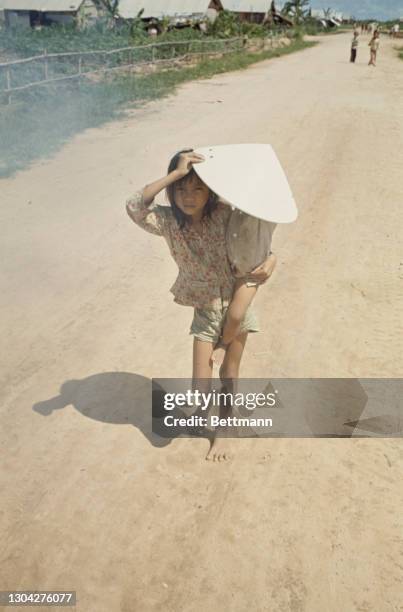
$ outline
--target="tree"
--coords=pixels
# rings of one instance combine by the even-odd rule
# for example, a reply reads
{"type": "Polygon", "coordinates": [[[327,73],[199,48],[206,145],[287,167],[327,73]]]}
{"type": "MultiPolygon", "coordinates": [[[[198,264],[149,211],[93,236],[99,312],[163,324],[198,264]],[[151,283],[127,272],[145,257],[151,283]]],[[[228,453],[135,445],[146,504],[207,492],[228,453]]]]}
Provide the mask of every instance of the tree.
{"type": "Polygon", "coordinates": [[[118,17],[119,1],[120,0],[95,0],[95,4],[100,8],[104,10],[110,17],[114,18],[118,17]]]}
{"type": "Polygon", "coordinates": [[[141,17],[144,12],[144,8],[141,9],[133,20],[129,20],[123,19],[119,12],[119,6],[120,0],[94,0],[94,4],[101,10],[105,12],[105,14],[114,19],[121,19],[127,22],[133,22],[137,26],[140,21],[141,23],[141,17]]]}
{"type": "Polygon", "coordinates": [[[298,25],[302,23],[309,15],[310,8],[309,4],[309,0],[290,0],[285,3],[283,10],[283,13],[293,18],[294,22],[298,25]]]}

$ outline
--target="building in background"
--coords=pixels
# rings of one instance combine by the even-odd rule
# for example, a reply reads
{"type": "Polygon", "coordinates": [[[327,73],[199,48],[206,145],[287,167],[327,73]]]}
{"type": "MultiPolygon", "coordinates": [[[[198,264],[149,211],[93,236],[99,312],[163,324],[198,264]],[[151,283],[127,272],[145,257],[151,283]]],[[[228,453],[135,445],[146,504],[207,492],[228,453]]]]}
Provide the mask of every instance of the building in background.
{"type": "Polygon", "coordinates": [[[0,0],[4,11],[4,17],[6,26],[11,27],[20,27],[24,28],[48,26],[53,24],[72,25],[77,25],[77,27],[83,27],[92,24],[101,16],[102,12],[93,0],[0,0]]]}
{"type": "Polygon", "coordinates": [[[322,9],[311,9],[310,13],[311,17],[319,22],[326,28],[330,28],[330,29],[339,27],[343,21],[343,15],[341,12],[337,12],[331,9],[324,10],[322,9]]]}
{"type": "Polygon", "coordinates": [[[141,12],[141,19],[152,26],[158,28],[163,21],[168,20],[169,27],[182,27],[200,25],[209,21],[213,21],[217,16],[218,12],[223,10],[222,0],[120,0],[118,12],[121,17],[126,20],[135,19],[141,12]]]}
{"type": "Polygon", "coordinates": [[[237,14],[241,20],[247,21],[253,23],[262,23],[268,19],[271,7],[271,0],[222,0],[223,6],[225,10],[237,14]]]}

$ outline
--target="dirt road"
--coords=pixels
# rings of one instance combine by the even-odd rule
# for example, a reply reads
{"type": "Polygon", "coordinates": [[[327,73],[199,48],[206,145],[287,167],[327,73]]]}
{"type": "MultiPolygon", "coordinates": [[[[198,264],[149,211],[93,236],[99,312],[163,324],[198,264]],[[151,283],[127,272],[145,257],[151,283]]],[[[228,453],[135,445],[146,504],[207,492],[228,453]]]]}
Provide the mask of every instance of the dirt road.
{"type": "Polygon", "coordinates": [[[402,275],[403,66],[389,40],[382,40],[377,69],[367,67],[367,45],[362,41],[356,66],[348,63],[350,35],[325,37],[317,47],[233,73],[183,86],[176,95],[131,112],[125,120],[80,135],[55,156],[1,183],[2,271],[2,384],[3,468],[1,476],[3,534],[0,560],[2,589],[76,589],[79,612],[254,610],[305,612],[401,612],[401,581],[403,560],[402,487],[403,448],[400,440],[241,440],[231,465],[205,463],[206,440],[179,440],[166,445],[151,435],[146,400],[151,376],[184,377],[190,374],[191,342],[187,334],[192,311],[174,304],[168,291],[176,275],[163,241],[140,230],[127,217],[123,205],[128,194],[162,173],[172,152],[184,146],[245,142],[271,142],[288,174],[301,213],[297,224],[279,228],[273,245],[279,260],[277,272],[255,300],[263,331],[249,340],[241,374],[252,377],[402,377],[402,275]]]}

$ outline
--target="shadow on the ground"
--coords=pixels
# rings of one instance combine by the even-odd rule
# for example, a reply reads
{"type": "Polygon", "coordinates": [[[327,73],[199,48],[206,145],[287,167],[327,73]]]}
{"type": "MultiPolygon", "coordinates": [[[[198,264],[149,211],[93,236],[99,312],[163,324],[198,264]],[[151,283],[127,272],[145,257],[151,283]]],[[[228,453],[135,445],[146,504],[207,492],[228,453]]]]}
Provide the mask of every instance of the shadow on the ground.
{"type": "Polygon", "coordinates": [[[160,437],[152,432],[152,407],[151,396],[152,384],[151,379],[133,373],[121,372],[106,372],[93,375],[80,380],[68,380],[62,384],[59,395],[46,400],[35,403],[32,409],[43,416],[48,416],[56,410],[60,410],[69,405],[73,406],[83,415],[98,421],[113,424],[123,424],[132,425],[138,428],[154,447],[166,447],[172,440],[160,437]]]}
{"type": "MultiPolygon", "coordinates": [[[[382,381],[377,379],[365,380],[365,390],[358,379],[274,379],[270,381],[263,379],[242,379],[244,398],[248,391],[275,391],[279,397],[272,409],[255,407],[250,417],[273,417],[273,426],[257,424],[240,431],[235,437],[342,437],[382,435],[401,435],[402,428],[401,405],[396,398],[401,397],[399,379],[382,381]],[[379,410],[386,401],[391,414],[379,414],[379,410]],[[368,399],[370,404],[367,411],[368,399]]],[[[211,432],[203,427],[166,427],[164,418],[167,414],[164,399],[167,393],[183,391],[190,387],[190,382],[173,379],[151,379],[140,375],[126,372],[104,372],[78,380],[69,380],[63,383],[57,396],[35,403],[31,409],[44,417],[71,405],[82,415],[103,423],[132,425],[140,430],[153,447],[162,448],[168,445],[173,438],[184,436],[211,438],[211,432]]],[[[168,413],[180,419],[197,412],[190,404],[188,409],[176,407],[168,413]]],[[[244,417],[249,411],[241,406],[237,411],[244,417]]]]}

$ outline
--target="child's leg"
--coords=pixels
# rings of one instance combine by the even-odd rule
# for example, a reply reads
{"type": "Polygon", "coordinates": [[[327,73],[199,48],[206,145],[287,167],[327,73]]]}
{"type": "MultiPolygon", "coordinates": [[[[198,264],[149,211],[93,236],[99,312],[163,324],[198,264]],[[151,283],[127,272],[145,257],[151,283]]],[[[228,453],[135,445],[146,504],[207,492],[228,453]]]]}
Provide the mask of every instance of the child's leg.
{"type": "Polygon", "coordinates": [[[223,344],[229,344],[238,336],[241,324],[245,316],[246,312],[257,292],[257,285],[248,286],[242,278],[236,282],[233,297],[231,301],[226,315],[222,337],[223,344]]]}
{"type": "MultiPolygon", "coordinates": [[[[220,369],[220,376],[225,392],[230,393],[236,393],[236,384],[239,374],[240,364],[248,334],[248,332],[244,332],[236,337],[230,345],[227,350],[224,361],[220,369]]],[[[220,434],[227,433],[228,437],[226,438],[216,434],[214,438],[209,451],[206,457],[207,460],[222,461],[229,459],[232,455],[229,439],[231,432],[230,428],[220,428],[220,434]]],[[[225,406],[220,406],[220,417],[225,418],[231,416],[232,408],[225,406]]]]}
{"type": "Polygon", "coordinates": [[[219,367],[223,362],[227,346],[236,338],[239,333],[241,325],[247,310],[256,294],[257,290],[257,285],[248,286],[242,278],[236,281],[233,297],[227,311],[222,335],[219,343],[215,348],[213,354],[213,360],[219,367]]]}
{"type": "Polygon", "coordinates": [[[223,363],[220,369],[220,378],[224,384],[230,382],[235,385],[238,378],[239,374],[240,364],[247,338],[249,332],[243,332],[236,337],[229,346],[223,363]]]}
{"type": "Polygon", "coordinates": [[[191,324],[190,333],[194,336],[193,349],[193,369],[192,373],[194,387],[197,380],[201,380],[210,379],[212,375],[212,357],[213,345],[216,341],[217,336],[220,332],[220,319],[212,309],[195,308],[193,319],[191,324]]]}
{"type": "MultiPolygon", "coordinates": [[[[192,391],[198,390],[202,393],[209,393],[211,390],[211,381],[213,364],[212,360],[213,344],[212,342],[203,341],[194,337],[193,351],[192,391]]],[[[195,409],[193,415],[207,417],[206,410],[202,410],[200,407],[195,409]]],[[[203,427],[196,427],[192,431],[193,435],[200,435],[204,429],[203,427]]]]}
{"type": "Polygon", "coordinates": [[[210,379],[212,375],[212,367],[213,365],[212,360],[213,344],[212,342],[202,341],[198,338],[194,338],[193,349],[193,381],[210,379]]]}

